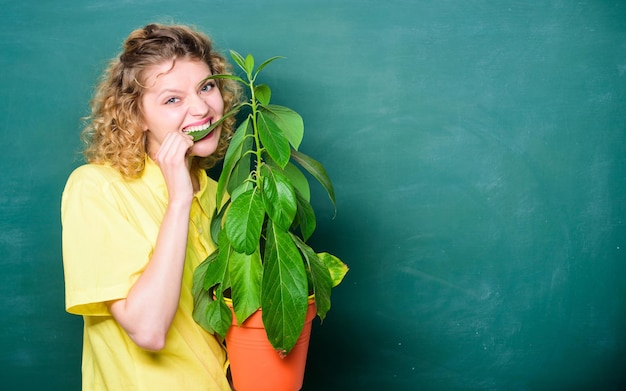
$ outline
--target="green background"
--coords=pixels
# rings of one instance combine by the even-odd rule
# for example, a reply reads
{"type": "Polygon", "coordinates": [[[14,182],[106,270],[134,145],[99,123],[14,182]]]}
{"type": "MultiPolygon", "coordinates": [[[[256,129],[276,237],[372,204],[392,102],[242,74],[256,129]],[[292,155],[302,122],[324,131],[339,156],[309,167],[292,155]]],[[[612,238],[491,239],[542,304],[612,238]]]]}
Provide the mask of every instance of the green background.
{"type": "Polygon", "coordinates": [[[273,86],[274,102],[292,107],[303,115],[307,132],[301,150],[323,162],[334,182],[339,206],[336,219],[322,189],[314,188],[319,222],[313,245],[340,256],[352,268],[342,285],[333,291],[333,307],[322,325],[315,321],[304,390],[620,390],[626,388],[626,53],[626,1],[489,1],[485,0],[287,1],[68,1],[0,0],[0,169],[0,388],[7,390],[79,390],[82,319],[65,313],[60,238],[59,200],[67,175],[80,163],[79,146],[80,117],[86,115],[94,81],[130,31],[152,21],[193,24],[212,36],[219,48],[253,54],[258,60],[279,54],[287,58],[266,69],[264,81],[273,86]]]}

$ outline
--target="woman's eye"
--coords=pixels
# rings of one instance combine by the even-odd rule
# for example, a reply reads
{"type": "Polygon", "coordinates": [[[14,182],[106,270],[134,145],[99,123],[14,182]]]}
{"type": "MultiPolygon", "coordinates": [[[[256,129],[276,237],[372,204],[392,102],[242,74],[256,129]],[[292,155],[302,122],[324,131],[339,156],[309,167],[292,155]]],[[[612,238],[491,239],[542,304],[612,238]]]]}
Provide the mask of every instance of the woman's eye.
{"type": "Polygon", "coordinates": [[[175,97],[172,97],[168,99],[165,103],[166,104],[172,104],[176,103],[181,100],[180,99],[175,97]]]}
{"type": "Polygon", "coordinates": [[[216,86],[214,81],[210,81],[201,88],[201,92],[205,92],[209,91],[216,86]]]}

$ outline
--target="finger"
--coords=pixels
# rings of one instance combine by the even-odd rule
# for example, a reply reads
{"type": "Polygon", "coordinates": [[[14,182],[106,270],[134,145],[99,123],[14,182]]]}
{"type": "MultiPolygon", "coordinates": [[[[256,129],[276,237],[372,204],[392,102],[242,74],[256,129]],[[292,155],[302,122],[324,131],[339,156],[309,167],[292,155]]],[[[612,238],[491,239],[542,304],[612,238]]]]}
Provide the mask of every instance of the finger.
{"type": "Polygon", "coordinates": [[[190,136],[178,133],[171,133],[167,134],[160,147],[157,153],[156,158],[161,161],[167,161],[169,162],[181,160],[185,157],[190,149],[193,145],[193,142],[190,136]]]}

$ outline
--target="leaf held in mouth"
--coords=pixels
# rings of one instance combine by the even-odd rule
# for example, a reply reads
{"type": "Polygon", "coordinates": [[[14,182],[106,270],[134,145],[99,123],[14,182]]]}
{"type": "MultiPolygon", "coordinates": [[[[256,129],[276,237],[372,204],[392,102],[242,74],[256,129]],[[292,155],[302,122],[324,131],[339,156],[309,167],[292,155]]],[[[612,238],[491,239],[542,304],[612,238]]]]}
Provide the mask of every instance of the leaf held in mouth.
{"type": "Polygon", "coordinates": [[[192,136],[194,142],[200,140],[205,137],[212,131],[217,127],[218,123],[214,123],[216,124],[213,124],[207,128],[202,130],[196,131],[187,132],[188,135],[192,136]]]}
{"type": "Polygon", "coordinates": [[[204,138],[222,123],[223,121],[232,116],[243,106],[243,104],[239,104],[234,107],[227,113],[222,116],[218,121],[214,122],[207,128],[203,130],[197,131],[187,132],[185,133],[192,136],[194,142],[198,141],[204,138]]]}

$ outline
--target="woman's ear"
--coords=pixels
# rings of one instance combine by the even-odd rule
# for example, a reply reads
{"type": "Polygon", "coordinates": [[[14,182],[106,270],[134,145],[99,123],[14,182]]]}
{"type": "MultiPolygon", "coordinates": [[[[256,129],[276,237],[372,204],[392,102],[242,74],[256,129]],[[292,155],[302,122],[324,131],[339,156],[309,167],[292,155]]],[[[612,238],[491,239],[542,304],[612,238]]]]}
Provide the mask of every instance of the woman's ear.
{"type": "Polygon", "coordinates": [[[139,122],[141,126],[142,131],[145,132],[149,130],[148,127],[147,123],[145,120],[143,115],[141,114],[140,113],[139,122]]]}

